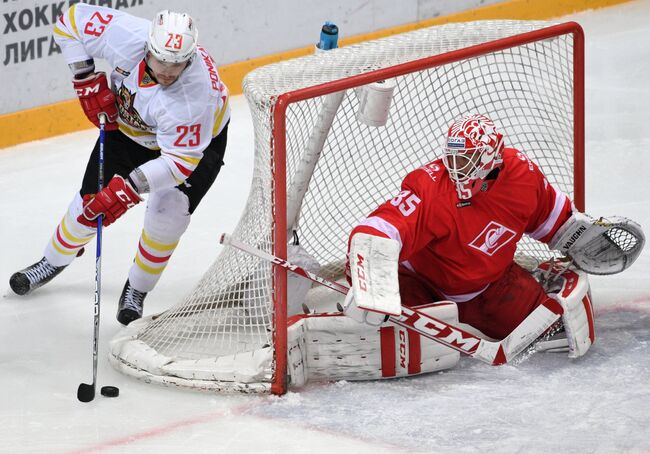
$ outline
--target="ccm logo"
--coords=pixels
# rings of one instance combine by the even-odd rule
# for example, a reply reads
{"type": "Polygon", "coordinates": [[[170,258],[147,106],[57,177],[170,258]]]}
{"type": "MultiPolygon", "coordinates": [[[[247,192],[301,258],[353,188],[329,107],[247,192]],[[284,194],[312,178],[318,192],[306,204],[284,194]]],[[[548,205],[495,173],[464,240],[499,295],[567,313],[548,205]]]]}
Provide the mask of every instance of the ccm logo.
{"type": "Polygon", "coordinates": [[[135,206],[135,204],[131,198],[122,190],[119,190],[115,192],[116,195],[121,201],[125,203],[127,208],[131,208],[131,207],[135,206]]]}
{"type": "Polygon", "coordinates": [[[402,326],[415,328],[420,334],[431,339],[437,339],[453,348],[462,350],[468,354],[472,354],[477,350],[481,340],[477,337],[454,327],[432,317],[424,317],[407,307],[403,307],[402,315],[399,318],[399,322],[402,326]]]}
{"type": "Polygon", "coordinates": [[[87,97],[92,94],[95,93],[95,94],[99,93],[99,84],[95,84],[94,86],[90,86],[82,88],[75,89],[75,91],[78,97],[87,97]]]}
{"type": "Polygon", "coordinates": [[[356,263],[357,267],[357,276],[360,290],[367,291],[366,275],[364,266],[364,262],[365,258],[359,254],[357,254],[357,259],[356,263]]]}
{"type": "Polygon", "coordinates": [[[495,252],[508,243],[516,236],[514,231],[492,220],[483,230],[469,245],[474,248],[479,250],[489,256],[492,256],[495,252]]]}

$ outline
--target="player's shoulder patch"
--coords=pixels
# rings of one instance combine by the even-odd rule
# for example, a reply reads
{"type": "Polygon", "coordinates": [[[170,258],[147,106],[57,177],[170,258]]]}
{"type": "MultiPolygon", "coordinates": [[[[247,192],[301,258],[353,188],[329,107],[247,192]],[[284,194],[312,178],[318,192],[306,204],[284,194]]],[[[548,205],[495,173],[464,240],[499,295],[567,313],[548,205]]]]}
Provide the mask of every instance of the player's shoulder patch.
{"type": "Polygon", "coordinates": [[[440,182],[441,178],[446,172],[444,165],[440,159],[433,161],[426,164],[417,169],[422,171],[428,176],[430,180],[437,183],[440,182]]]}
{"type": "Polygon", "coordinates": [[[199,46],[196,51],[197,55],[194,58],[200,61],[194,63],[202,67],[203,78],[206,82],[205,84],[210,87],[210,91],[221,94],[225,87],[219,76],[217,68],[217,64],[205,48],[199,46]]]}
{"type": "Polygon", "coordinates": [[[404,181],[409,187],[416,188],[421,195],[427,194],[427,198],[449,192],[456,194],[454,185],[449,178],[445,167],[441,159],[438,159],[421,166],[408,174],[404,181]]]}
{"type": "Polygon", "coordinates": [[[529,172],[534,173],[537,167],[533,161],[523,152],[514,148],[504,148],[502,158],[506,168],[508,168],[512,171],[519,171],[525,173],[529,172]]]}

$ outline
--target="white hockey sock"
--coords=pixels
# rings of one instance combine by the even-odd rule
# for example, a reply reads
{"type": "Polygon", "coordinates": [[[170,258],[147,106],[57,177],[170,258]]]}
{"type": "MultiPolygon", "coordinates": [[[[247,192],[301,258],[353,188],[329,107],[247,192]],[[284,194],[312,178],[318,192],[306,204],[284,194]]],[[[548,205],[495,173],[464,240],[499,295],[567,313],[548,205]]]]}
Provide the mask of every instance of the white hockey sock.
{"type": "Polygon", "coordinates": [[[44,256],[51,265],[59,267],[68,265],[73,261],[80,249],[92,239],[96,233],[96,229],[81,224],[76,220],[82,211],[82,199],[77,191],[63,218],[57,227],[51,239],[46,246],[44,256]]]}
{"type": "Polygon", "coordinates": [[[147,206],[144,225],[134,262],[129,272],[129,281],[134,288],[142,292],[149,292],[154,288],[179,242],[180,238],[187,228],[190,221],[190,216],[188,212],[189,203],[186,195],[175,188],[158,191],[151,194],[147,206]]]}

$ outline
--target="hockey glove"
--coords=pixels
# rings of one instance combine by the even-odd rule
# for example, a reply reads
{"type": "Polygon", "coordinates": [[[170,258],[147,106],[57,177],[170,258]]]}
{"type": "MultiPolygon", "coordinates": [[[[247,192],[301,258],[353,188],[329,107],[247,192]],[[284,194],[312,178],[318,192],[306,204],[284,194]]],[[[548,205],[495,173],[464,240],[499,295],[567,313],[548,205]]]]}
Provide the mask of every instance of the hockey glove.
{"type": "Polygon", "coordinates": [[[108,184],[102,191],[95,195],[88,195],[84,196],[84,202],[83,213],[76,219],[82,224],[90,227],[94,227],[98,224],[96,220],[99,215],[103,215],[102,226],[107,227],[120,217],[130,208],[134,206],[142,200],[130,183],[121,176],[117,175],[112,178],[108,184]]]}
{"type": "Polygon", "coordinates": [[[98,73],[92,73],[83,79],[73,79],[73,86],[86,116],[95,126],[99,127],[99,114],[103,113],[107,116],[106,130],[116,130],[118,127],[117,121],[118,115],[115,96],[108,86],[106,75],[103,71],[98,73]]]}
{"type": "Polygon", "coordinates": [[[401,303],[398,278],[398,265],[400,246],[398,242],[391,239],[368,234],[362,232],[358,232],[351,235],[349,253],[350,279],[352,284],[351,289],[348,293],[342,311],[348,316],[356,320],[376,327],[387,320],[390,315],[401,315],[401,303]]]}

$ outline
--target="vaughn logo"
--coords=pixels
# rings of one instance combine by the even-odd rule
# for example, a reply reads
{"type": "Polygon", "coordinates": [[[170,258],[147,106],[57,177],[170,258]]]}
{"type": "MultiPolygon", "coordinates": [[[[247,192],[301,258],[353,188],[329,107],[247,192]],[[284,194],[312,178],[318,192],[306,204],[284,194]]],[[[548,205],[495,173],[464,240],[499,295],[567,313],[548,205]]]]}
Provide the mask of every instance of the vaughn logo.
{"type": "Polygon", "coordinates": [[[568,250],[583,233],[587,230],[585,226],[580,226],[577,231],[574,232],[568,240],[562,247],[563,252],[564,251],[568,251],[568,250]]]}
{"type": "Polygon", "coordinates": [[[514,231],[494,221],[491,221],[483,230],[469,245],[474,248],[479,250],[489,256],[491,256],[498,250],[509,242],[514,239],[516,235],[514,231]]]}

